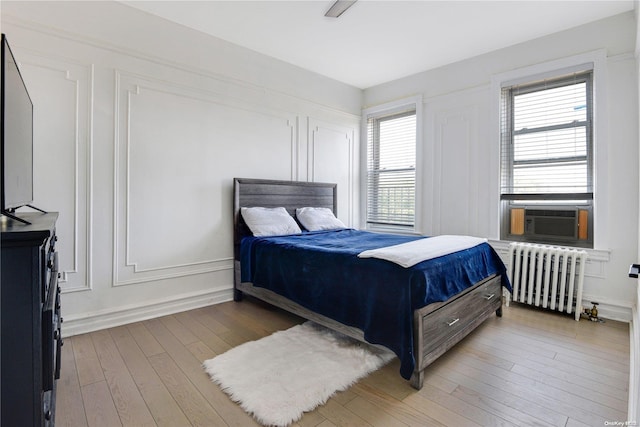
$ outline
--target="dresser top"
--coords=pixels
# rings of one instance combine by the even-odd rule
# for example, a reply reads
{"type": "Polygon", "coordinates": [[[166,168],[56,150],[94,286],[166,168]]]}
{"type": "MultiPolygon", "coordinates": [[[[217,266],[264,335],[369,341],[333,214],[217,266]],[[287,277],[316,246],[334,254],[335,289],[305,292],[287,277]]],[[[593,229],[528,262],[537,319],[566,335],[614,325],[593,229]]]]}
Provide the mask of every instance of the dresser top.
{"type": "Polygon", "coordinates": [[[37,240],[42,240],[52,235],[55,228],[55,224],[59,214],[56,212],[43,213],[37,212],[26,212],[20,213],[19,217],[30,222],[30,225],[5,217],[0,218],[1,241],[3,246],[7,243],[14,241],[37,240]]]}

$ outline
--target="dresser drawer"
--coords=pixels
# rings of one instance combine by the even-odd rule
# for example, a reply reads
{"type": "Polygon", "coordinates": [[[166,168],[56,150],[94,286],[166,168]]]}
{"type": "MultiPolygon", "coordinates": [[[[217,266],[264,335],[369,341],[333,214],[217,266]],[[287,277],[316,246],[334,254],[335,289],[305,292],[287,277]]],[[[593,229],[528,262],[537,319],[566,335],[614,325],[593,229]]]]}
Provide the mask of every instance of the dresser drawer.
{"type": "Polygon", "coordinates": [[[423,359],[431,359],[433,352],[442,353],[459,341],[459,334],[466,335],[486,313],[497,310],[501,305],[502,292],[500,278],[497,277],[481,285],[469,292],[423,317],[422,321],[423,333],[423,347],[422,351],[423,359]]]}

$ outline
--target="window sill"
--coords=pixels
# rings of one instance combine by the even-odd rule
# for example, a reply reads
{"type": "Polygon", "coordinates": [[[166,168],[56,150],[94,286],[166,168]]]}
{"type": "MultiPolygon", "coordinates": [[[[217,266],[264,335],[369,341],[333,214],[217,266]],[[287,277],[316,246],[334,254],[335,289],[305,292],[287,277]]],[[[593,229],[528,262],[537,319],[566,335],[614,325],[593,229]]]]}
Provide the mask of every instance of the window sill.
{"type": "MultiPolygon", "coordinates": [[[[607,249],[598,249],[584,248],[576,247],[576,249],[583,250],[587,252],[589,261],[608,262],[610,261],[611,250],[607,249]]],[[[499,240],[493,240],[489,239],[489,244],[498,252],[502,254],[506,254],[508,252],[511,241],[499,240]]]]}
{"type": "Polygon", "coordinates": [[[411,235],[419,235],[421,234],[412,228],[403,227],[383,226],[367,226],[365,229],[366,231],[384,233],[396,234],[411,235]]]}

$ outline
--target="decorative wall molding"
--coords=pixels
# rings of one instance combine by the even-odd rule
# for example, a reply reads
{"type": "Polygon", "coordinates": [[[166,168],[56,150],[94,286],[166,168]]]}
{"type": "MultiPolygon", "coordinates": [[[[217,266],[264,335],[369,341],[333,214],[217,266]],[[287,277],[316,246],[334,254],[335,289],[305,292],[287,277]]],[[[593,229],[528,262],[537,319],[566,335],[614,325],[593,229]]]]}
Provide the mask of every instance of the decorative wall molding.
{"type": "Polygon", "coordinates": [[[607,60],[613,63],[617,62],[628,61],[636,61],[636,58],[634,53],[628,52],[629,53],[624,53],[613,55],[607,56],[607,60]]]}
{"type": "MultiPolygon", "coordinates": [[[[64,335],[73,335],[230,300],[233,294],[229,279],[233,267],[231,223],[232,176],[297,180],[307,177],[309,138],[314,138],[312,153],[317,156],[327,154],[338,138],[331,129],[342,127],[339,164],[349,165],[348,178],[339,194],[349,200],[349,207],[343,201],[341,211],[350,215],[358,211],[353,188],[358,182],[358,132],[361,91],[232,46],[211,45],[211,56],[204,58],[195,56],[202,49],[194,43],[203,39],[177,28],[163,27],[161,21],[134,17],[128,24],[175,30],[175,35],[193,46],[186,46],[187,61],[171,57],[171,46],[165,56],[161,50],[145,51],[146,38],[131,37],[131,43],[119,41],[111,45],[98,29],[85,31],[101,40],[84,36],[82,26],[59,28],[52,18],[50,26],[12,19],[3,9],[3,30],[11,32],[19,59],[27,61],[26,51],[37,57],[51,56],[61,63],[91,63],[90,85],[85,87],[85,77],[74,75],[73,67],[53,65],[62,70],[70,69],[69,78],[78,80],[78,117],[65,121],[66,128],[77,127],[81,138],[86,132],[88,141],[79,140],[77,165],[72,165],[71,154],[54,166],[66,168],[64,176],[78,174],[63,187],[78,194],[73,232],[58,230],[61,245],[75,242],[78,255],[73,263],[69,254],[66,258],[70,264],[63,267],[70,272],[77,263],[78,273],[67,273],[63,309],[65,317],[64,335]],[[177,145],[192,146],[197,130],[187,129],[190,139],[172,138],[170,141],[162,131],[152,137],[144,125],[158,118],[169,118],[184,105],[190,112],[209,114],[200,122],[223,136],[204,149],[214,148],[216,156],[195,154],[195,162],[186,162],[192,168],[203,158],[212,163],[213,175],[204,175],[210,181],[201,187],[206,206],[174,204],[181,194],[173,194],[163,210],[174,210],[169,221],[153,216],[150,220],[156,228],[189,221],[198,210],[208,217],[202,246],[188,235],[178,236],[178,247],[171,252],[158,247],[175,243],[146,241],[146,224],[141,222],[151,209],[145,206],[144,188],[150,187],[139,167],[157,160],[140,148],[173,154],[177,145]],[[83,284],[89,293],[71,292],[69,285],[83,273],[86,255],[87,280],[83,284]],[[175,100],[183,103],[169,113],[165,106],[175,100]],[[316,131],[309,133],[308,117],[314,117],[316,131]],[[239,134],[249,143],[240,142],[235,138],[239,134]],[[79,190],[71,189],[75,180],[79,190]],[[157,148],[151,138],[157,137],[157,148]]],[[[195,183],[198,171],[187,171],[187,182],[195,183]]],[[[327,169],[322,166],[312,171],[318,179],[327,169]]],[[[52,95],[48,86],[37,90],[43,96],[52,95]]],[[[155,186],[153,196],[158,196],[161,186],[155,186]]],[[[80,9],[77,18],[80,21],[85,9],[80,9]]],[[[146,206],[157,206],[157,198],[146,206]]],[[[156,163],[166,165],[166,157],[156,163]]],[[[187,115],[187,126],[194,124],[187,115]]]]}
{"type": "Polygon", "coordinates": [[[491,88],[490,84],[484,84],[476,86],[462,89],[446,93],[431,96],[422,98],[422,102],[425,106],[439,103],[443,103],[450,102],[450,100],[459,97],[471,98],[485,94],[491,88]]]}
{"type": "MultiPolygon", "coordinates": [[[[307,121],[308,127],[307,150],[307,181],[326,181],[322,174],[324,168],[333,166],[340,159],[347,163],[346,169],[340,168],[343,179],[338,183],[338,215],[347,218],[347,226],[353,227],[355,223],[355,191],[356,165],[358,161],[356,146],[356,136],[359,122],[355,122],[352,126],[331,123],[308,116],[307,121]],[[339,202],[346,190],[347,214],[343,216],[341,212],[344,208],[339,202]],[[324,163],[321,159],[333,159],[333,162],[324,163]]],[[[328,175],[335,176],[330,171],[328,175]]]]}
{"type": "Polygon", "coordinates": [[[40,99],[35,110],[36,120],[34,127],[34,135],[41,134],[33,140],[36,147],[34,156],[43,156],[34,172],[34,186],[47,187],[36,196],[35,204],[42,203],[41,209],[59,211],[58,232],[60,239],[59,248],[63,255],[71,253],[71,260],[62,255],[60,260],[61,276],[59,282],[63,293],[92,290],[92,252],[93,230],[92,221],[93,199],[93,102],[94,66],[62,58],[56,58],[27,50],[21,54],[21,70],[33,94],[42,93],[36,89],[39,84],[53,86],[51,82],[69,82],[66,94],[72,103],[65,105],[63,99],[40,99]],[[51,179],[61,179],[62,175],[72,179],[72,186],[57,186],[58,191],[50,192],[51,179]],[[60,159],[65,150],[73,153],[73,157],[67,164],[73,168],[63,167],[50,159],[60,159]],[[69,111],[71,121],[49,119],[69,111]],[[63,138],[60,131],[70,134],[71,138],[63,138]],[[70,195],[64,191],[71,187],[70,195]],[[71,176],[64,175],[71,169],[71,176]],[[64,205],[66,198],[70,205],[64,205]],[[65,228],[70,223],[71,229],[65,228]],[[69,245],[72,249],[66,250],[69,245]]]}
{"type": "Polygon", "coordinates": [[[440,109],[436,104],[433,114],[434,137],[433,146],[433,192],[433,227],[435,234],[478,234],[478,191],[477,167],[478,159],[475,139],[478,115],[476,106],[463,106],[459,108],[452,108],[440,109]],[[457,196],[462,189],[472,196],[464,199],[457,196]],[[451,196],[448,200],[444,200],[446,196],[451,196]],[[442,166],[449,165],[447,169],[442,166]]]}
{"type": "Polygon", "coordinates": [[[75,33],[51,26],[25,20],[7,13],[3,12],[2,16],[3,24],[7,23],[31,31],[51,37],[55,37],[101,49],[110,52],[135,58],[164,67],[168,67],[219,82],[224,85],[231,85],[242,92],[248,93],[252,97],[259,96],[265,98],[276,96],[282,98],[287,102],[301,103],[303,108],[313,108],[329,114],[348,119],[360,120],[360,116],[339,109],[329,105],[321,104],[312,100],[285,92],[242,80],[204,68],[194,67],[181,62],[174,61],[145,52],[114,44],[93,37],[81,36],[75,33]]]}
{"type": "MultiPolygon", "coordinates": [[[[210,257],[198,255],[197,259],[191,259],[184,261],[164,260],[145,265],[137,258],[136,252],[133,248],[134,234],[138,231],[133,220],[135,214],[132,210],[132,150],[139,144],[152,144],[156,142],[152,133],[153,129],[149,128],[149,135],[134,135],[133,127],[140,124],[135,118],[150,112],[134,110],[134,105],[145,97],[151,97],[169,102],[174,101],[209,106],[228,115],[247,114],[255,119],[247,122],[259,122],[258,118],[272,126],[280,127],[282,135],[287,135],[289,140],[283,140],[290,160],[290,179],[296,179],[298,172],[298,118],[291,113],[268,109],[219,94],[202,87],[193,87],[171,81],[156,79],[119,70],[115,70],[116,85],[115,104],[114,180],[113,277],[112,286],[121,286],[233,269],[232,256],[210,257]],[[135,140],[136,136],[145,140],[135,140]]],[[[189,206],[185,206],[182,221],[189,220],[189,206]]],[[[171,147],[171,141],[157,141],[164,149],[171,147]]],[[[256,135],[269,130],[255,129],[256,135]]],[[[201,182],[192,182],[195,187],[201,182]]],[[[207,156],[203,152],[196,156],[207,156]]],[[[266,134],[265,139],[274,136],[266,134]]],[[[220,151],[224,147],[214,147],[220,151]]],[[[228,246],[230,251],[232,246],[230,241],[228,246]]],[[[155,109],[163,106],[154,105],[155,109]]],[[[153,160],[144,158],[149,162],[153,160]]],[[[148,124],[142,123],[142,127],[148,124]]]]}

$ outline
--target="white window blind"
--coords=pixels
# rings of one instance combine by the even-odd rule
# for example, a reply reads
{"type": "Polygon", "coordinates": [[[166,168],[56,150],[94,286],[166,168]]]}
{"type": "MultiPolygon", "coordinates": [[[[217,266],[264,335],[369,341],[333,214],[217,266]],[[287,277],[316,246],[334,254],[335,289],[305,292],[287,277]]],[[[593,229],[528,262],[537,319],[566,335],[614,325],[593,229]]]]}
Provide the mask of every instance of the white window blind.
{"type": "Polygon", "coordinates": [[[384,115],[371,116],[367,118],[367,223],[371,225],[413,227],[415,222],[416,154],[416,109],[411,109],[384,115]]]}
{"type": "Polygon", "coordinates": [[[592,157],[592,84],[591,71],[527,85],[514,86],[503,89],[502,126],[502,171],[501,194],[503,200],[589,200],[593,199],[592,157]]]}

